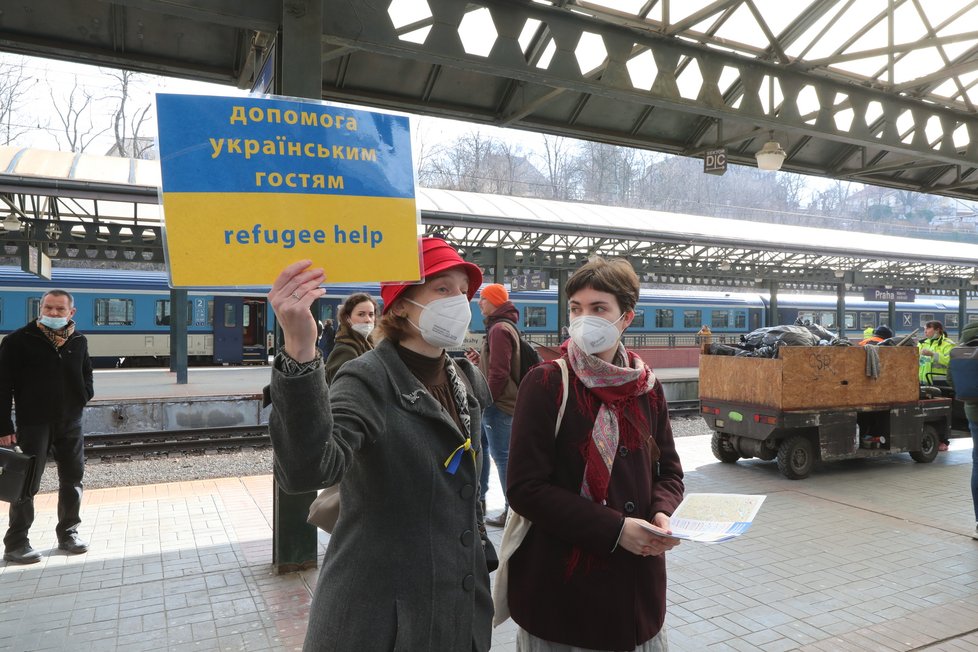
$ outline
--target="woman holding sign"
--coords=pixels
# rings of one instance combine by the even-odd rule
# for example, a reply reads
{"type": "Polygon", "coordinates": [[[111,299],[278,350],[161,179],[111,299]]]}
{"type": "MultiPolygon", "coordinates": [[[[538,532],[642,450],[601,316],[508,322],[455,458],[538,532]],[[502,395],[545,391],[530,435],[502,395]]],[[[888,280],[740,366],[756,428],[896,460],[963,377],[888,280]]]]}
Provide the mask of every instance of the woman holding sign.
{"type": "Polygon", "coordinates": [[[570,315],[570,338],[563,346],[561,364],[566,365],[566,377],[557,360],[532,369],[521,384],[514,415],[507,483],[510,508],[533,523],[508,563],[508,607],[519,628],[518,651],[633,650],[647,652],[668,650],[663,626],[666,607],[665,553],[679,541],[653,532],[669,533],[671,514],[683,499],[683,471],[675,448],[663,389],[650,368],[619,342],[623,331],[631,324],[639,294],[639,280],[627,260],[594,258],[576,271],[566,285],[570,315]]]}
{"type": "Polygon", "coordinates": [[[384,309],[379,328],[384,337],[376,348],[344,364],[342,372],[327,387],[310,304],[322,295],[323,269],[310,268],[308,259],[289,266],[278,276],[268,296],[284,332],[284,345],[273,368],[271,388],[276,401],[268,423],[275,454],[275,476],[286,491],[306,491],[341,483],[342,505],[311,605],[304,650],[379,650],[488,651],[492,610],[485,554],[478,532],[477,513],[480,417],[489,395],[483,377],[466,359],[450,360],[444,348],[461,344],[471,319],[469,301],[482,282],[482,272],[441,239],[422,239],[423,284],[382,283],[384,309]]]}

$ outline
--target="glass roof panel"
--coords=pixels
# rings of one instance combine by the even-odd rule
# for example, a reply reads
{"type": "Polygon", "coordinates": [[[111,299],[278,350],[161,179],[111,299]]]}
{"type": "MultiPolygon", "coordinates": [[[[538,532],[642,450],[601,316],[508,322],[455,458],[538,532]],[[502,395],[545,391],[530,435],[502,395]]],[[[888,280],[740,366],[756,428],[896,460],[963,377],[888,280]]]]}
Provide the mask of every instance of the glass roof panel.
{"type": "MultiPolygon", "coordinates": [[[[978,24],[978,6],[973,6],[960,16],[955,17],[951,22],[939,30],[938,35],[942,37],[973,32],[978,24]]],[[[931,4],[940,5],[944,4],[943,0],[938,3],[928,3],[928,7],[931,4]]],[[[966,4],[974,4],[972,1],[966,4]]],[[[939,27],[935,23],[934,28],[939,27]]],[[[933,11],[929,10],[928,15],[933,11]]]]}
{"type": "Polygon", "coordinates": [[[945,64],[936,48],[928,48],[915,50],[909,53],[894,64],[894,83],[899,84],[912,81],[934,70],[938,70],[945,64]]]}
{"type": "Polygon", "coordinates": [[[734,13],[726,19],[716,32],[716,36],[727,40],[756,46],[765,49],[769,47],[769,41],[754,16],[746,5],[741,5],[734,13]]]}

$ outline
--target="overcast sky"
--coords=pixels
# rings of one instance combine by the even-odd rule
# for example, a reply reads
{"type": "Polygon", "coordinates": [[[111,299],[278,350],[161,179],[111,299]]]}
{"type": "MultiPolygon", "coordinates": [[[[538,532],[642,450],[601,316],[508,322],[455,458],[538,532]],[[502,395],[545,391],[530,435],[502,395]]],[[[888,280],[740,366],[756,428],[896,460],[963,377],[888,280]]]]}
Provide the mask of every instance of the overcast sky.
{"type": "MultiPolygon", "coordinates": [[[[25,61],[25,88],[23,98],[18,104],[15,125],[29,128],[27,132],[15,141],[16,145],[46,149],[67,149],[65,135],[52,100],[65,107],[70,90],[76,86],[87,90],[96,98],[109,98],[117,91],[118,84],[113,75],[116,70],[48,59],[23,57],[0,52],[0,64],[17,64],[25,61]]],[[[427,148],[439,142],[450,141],[467,132],[477,129],[483,133],[513,142],[518,142],[528,149],[539,148],[542,144],[542,136],[524,131],[499,129],[494,127],[430,117],[411,116],[417,151],[419,137],[427,148]]],[[[247,94],[232,86],[145,75],[139,75],[139,81],[132,93],[133,105],[139,107],[154,103],[154,94],[158,92],[219,95],[247,94]]],[[[95,103],[93,117],[101,129],[108,126],[116,103],[110,99],[103,99],[95,103]]],[[[94,141],[86,151],[93,154],[105,154],[112,146],[115,140],[109,131],[94,141]]],[[[140,133],[145,136],[156,136],[155,113],[151,110],[152,119],[140,133]]]]}

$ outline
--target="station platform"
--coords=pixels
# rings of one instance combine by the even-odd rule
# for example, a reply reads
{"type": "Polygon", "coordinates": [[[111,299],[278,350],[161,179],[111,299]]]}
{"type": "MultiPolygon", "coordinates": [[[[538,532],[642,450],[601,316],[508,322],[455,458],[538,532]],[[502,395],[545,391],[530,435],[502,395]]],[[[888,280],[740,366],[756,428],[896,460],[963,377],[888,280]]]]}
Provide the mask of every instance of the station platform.
{"type": "MultiPolygon", "coordinates": [[[[686,473],[687,492],[761,493],[768,496],[750,531],[735,540],[716,545],[685,543],[669,553],[668,634],[672,652],[908,650],[955,652],[978,649],[978,543],[969,535],[975,527],[969,489],[971,440],[957,440],[931,464],[916,464],[905,454],[819,465],[810,477],[799,482],[784,479],[773,462],[745,461],[722,465],[711,456],[709,437],[693,436],[676,440],[686,473]]],[[[81,535],[92,545],[87,555],[67,556],[55,550],[56,495],[39,495],[31,542],[44,554],[40,563],[23,567],[0,562],[0,650],[130,651],[135,650],[297,650],[301,645],[317,570],[277,575],[271,569],[271,477],[258,476],[87,491],[83,502],[81,535]]],[[[515,651],[515,624],[511,620],[494,631],[492,652],[515,651]]],[[[490,513],[502,507],[502,496],[494,482],[489,497],[490,513]]],[[[320,533],[320,552],[324,552],[329,536],[320,533]]],[[[490,533],[498,546],[502,531],[493,528],[490,533]]]]}

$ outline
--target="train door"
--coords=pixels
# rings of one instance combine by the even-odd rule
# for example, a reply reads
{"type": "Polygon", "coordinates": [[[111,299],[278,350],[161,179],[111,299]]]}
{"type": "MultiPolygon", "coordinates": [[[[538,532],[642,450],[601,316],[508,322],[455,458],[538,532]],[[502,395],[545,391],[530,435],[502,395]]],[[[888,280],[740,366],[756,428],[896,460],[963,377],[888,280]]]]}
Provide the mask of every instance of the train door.
{"type": "Polygon", "coordinates": [[[243,299],[242,314],[242,362],[254,364],[267,364],[268,357],[265,334],[266,330],[266,298],[248,297],[243,299]]]}
{"type": "Polygon", "coordinates": [[[226,297],[214,296],[214,362],[221,364],[241,364],[243,359],[243,345],[244,335],[242,326],[243,316],[243,300],[239,297],[226,297]]]}
{"type": "MultiPolygon", "coordinates": [[[[339,329],[338,315],[340,310],[340,300],[335,298],[322,298],[318,300],[319,319],[325,326],[328,320],[332,321],[333,338],[339,329]]],[[[329,351],[322,347],[328,347],[331,345],[321,340],[319,343],[320,348],[323,348],[324,354],[327,355],[329,351]]]]}

